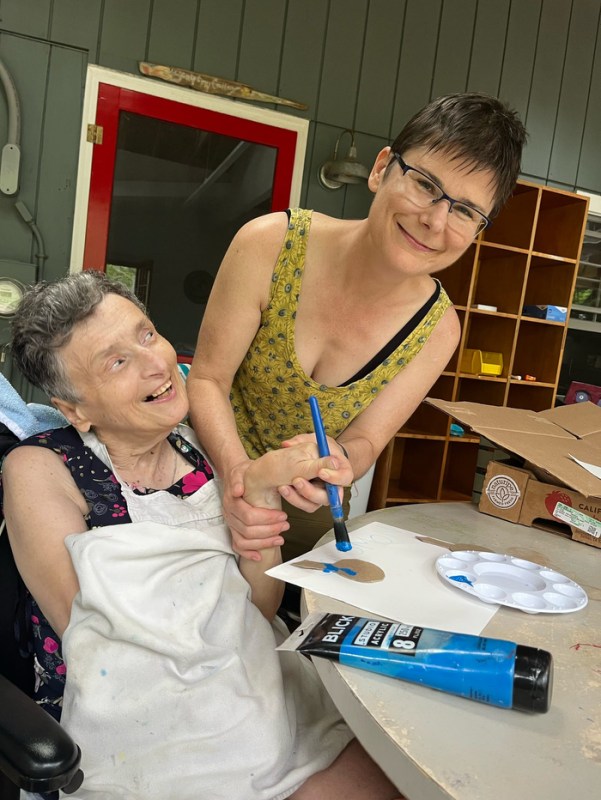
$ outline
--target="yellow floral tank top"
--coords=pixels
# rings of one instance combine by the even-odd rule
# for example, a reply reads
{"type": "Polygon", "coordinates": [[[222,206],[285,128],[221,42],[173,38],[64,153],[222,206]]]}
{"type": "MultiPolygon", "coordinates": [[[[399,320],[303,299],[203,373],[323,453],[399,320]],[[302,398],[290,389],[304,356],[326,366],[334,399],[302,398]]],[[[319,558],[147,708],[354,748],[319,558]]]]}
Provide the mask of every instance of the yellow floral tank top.
{"type": "Polygon", "coordinates": [[[269,303],[262,314],[260,327],[234,378],[230,398],[240,438],[249,457],[253,459],[270,450],[279,448],[282,441],[299,433],[307,433],[313,430],[308,397],[315,394],[320,405],[326,433],[335,439],[373,401],[395,375],[405,367],[420,351],[433,329],[452,303],[442,286],[437,299],[421,321],[391,354],[367,375],[347,385],[330,387],[313,381],[303,370],[297,359],[295,347],[295,319],[301,288],[306,249],[312,214],[310,210],[292,209],[284,242],[273,273],[269,303]]]}

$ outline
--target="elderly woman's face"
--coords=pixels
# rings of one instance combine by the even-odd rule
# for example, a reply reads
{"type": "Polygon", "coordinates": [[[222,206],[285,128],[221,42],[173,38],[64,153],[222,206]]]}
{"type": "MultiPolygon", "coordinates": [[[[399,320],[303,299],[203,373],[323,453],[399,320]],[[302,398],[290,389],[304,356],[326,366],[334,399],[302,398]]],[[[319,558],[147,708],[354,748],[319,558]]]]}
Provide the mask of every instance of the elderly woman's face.
{"type": "Polygon", "coordinates": [[[179,423],[187,415],[188,403],[185,388],[177,366],[176,354],[169,342],[159,335],[151,322],[139,308],[126,298],[113,294],[108,294],[90,317],[75,326],[70,341],[61,350],[59,354],[73,388],[80,398],[79,403],[57,403],[77,429],[84,431],[93,426],[103,432],[121,431],[136,434],[166,432],[179,423]]]}

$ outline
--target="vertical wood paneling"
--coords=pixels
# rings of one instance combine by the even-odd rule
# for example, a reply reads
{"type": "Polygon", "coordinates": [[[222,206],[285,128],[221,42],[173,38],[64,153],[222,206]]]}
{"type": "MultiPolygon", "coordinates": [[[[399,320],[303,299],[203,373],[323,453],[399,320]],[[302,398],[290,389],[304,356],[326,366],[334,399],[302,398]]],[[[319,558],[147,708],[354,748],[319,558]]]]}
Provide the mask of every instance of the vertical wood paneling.
{"type": "Polygon", "coordinates": [[[405,0],[371,0],[368,13],[363,59],[360,77],[356,116],[354,125],[358,130],[367,131],[385,137],[389,136],[394,99],[405,10],[405,0]]]}
{"type": "Polygon", "coordinates": [[[567,43],[567,34],[572,4],[563,0],[545,0],[543,4],[529,104],[525,122],[531,138],[525,149],[522,166],[523,174],[536,175],[547,177],[554,132],[567,43]]]}
{"type": "Polygon", "coordinates": [[[315,118],[323,58],[323,47],[327,18],[327,4],[321,0],[290,0],[285,25],[278,95],[309,105],[307,111],[299,112],[289,109],[287,113],[297,113],[304,117],[315,118]]]}
{"type": "Polygon", "coordinates": [[[277,91],[286,4],[278,0],[246,0],[244,8],[244,16],[238,68],[238,79],[261,91],[273,94],[277,91]]]}
{"type": "Polygon", "coordinates": [[[243,0],[228,0],[227,5],[221,0],[200,0],[199,13],[194,62],[194,69],[201,72],[230,79],[235,79],[237,72],[240,33],[242,24],[243,0]]]}
{"type": "Polygon", "coordinates": [[[188,69],[192,68],[198,4],[197,0],[154,0],[151,9],[150,32],[148,50],[148,61],[188,69]]]}
{"type": "Polygon", "coordinates": [[[97,63],[98,38],[102,0],[53,0],[50,33],[50,40],[88,50],[90,62],[97,63]]]}
{"type": "Polygon", "coordinates": [[[509,17],[510,0],[479,0],[477,6],[476,21],[467,86],[468,91],[484,92],[494,96],[498,95],[502,70],[505,44],[505,33],[507,28],[509,17]]]}
{"type": "Polygon", "coordinates": [[[463,0],[455,3],[444,2],[443,8],[435,66],[434,78],[431,93],[433,98],[466,90],[476,13],[476,0],[463,0]]]}
{"type": "Polygon", "coordinates": [[[439,23],[442,7],[442,0],[407,0],[404,30],[402,40],[397,86],[390,138],[394,140],[405,123],[422,107],[429,102],[438,38],[439,23]]]}
{"type": "MultiPolygon", "coordinates": [[[[367,217],[374,195],[366,184],[354,185],[346,191],[344,200],[343,217],[351,219],[361,219],[367,217]]],[[[388,138],[373,136],[359,133],[355,136],[359,159],[371,170],[374,161],[380,150],[389,144],[388,138]]]]}
{"type": "Polygon", "coordinates": [[[309,208],[308,193],[313,171],[311,168],[313,155],[315,134],[315,125],[312,121],[309,125],[305,161],[302,180],[301,194],[299,203],[300,207],[309,208]]]}
{"type": "Polygon", "coordinates": [[[2,0],[0,7],[0,27],[4,30],[42,39],[47,38],[48,34],[51,4],[51,0],[2,0]]]}
{"type": "Polygon", "coordinates": [[[104,0],[104,11],[101,23],[101,32],[99,54],[99,60],[101,65],[139,75],[138,61],[147,59],[147,49],[148,31],[151,0],[129,0],[125,3],[121,0],[104,0]]]}
{"type": "Polygon", "coordinates": [[[317,117],[321,122],[346,128],[352,126],[354,118],[361,65],[367,10],[366,0],[330,0],[330,4],[324,51],[324,59],[317,117]]]}
{"type": "Polygon", "coordinates": [[[601,194],[601,103],[599,99],[601,95],[601,23],[597,29],[597,40],[590,85],[589,101],[584,126],[581,155],[577,177],[577,186],[590,192],[601,194]]]}
{"type": "MultiPolygon", "coordinates": [[[[42,130],[50,49],[48,43],[5,34],[0,37],[0,52],[7,68],[12,77],[20,99],[21,115],[21,158],[19,180],[19,191],[17,196],[6,196],[0,193],[0,257],[11,258],[27,262],[31,261],[33,242],[31,232],[13,207],[17,199],[23,200],[35,217],[36,190],[39,174],[39,156],[42,138],[42,130]]],[[[5,109],[3,92],[2,92],[0,109],[5,109]]]]}
{"type": "Polygon", "coordinates": [[[600,3],[596,0],[578,0],[573,5],[572,15],[568,36],[568,43],[557,116],[557,121],[548,178],[575,186],[587,107],[591,103],[598,102],[593,94],[589,99],[586,89],[590,81],[600,16],[600,3]]]}
{"type": "Polygon", "coordinates": [[[44,278],[52,280],[64,274],[69,263],[75,196],[75,183],[82,112],[83,91],[87,58],[82,51],[54,46],[51,51],[49,63],[47,93],[40,152],[36,212],[38,226],[43,233],[48,256],[44,268],[44,278]]]}
{"type": "MultiPolygon", "coordinates": [[[[335,144],[337,137],[341,134],[343,129],[318,123],[314,127],[314,138],[310,165],[308,169],[309,175],[309,181],[307,187],[307,207],[318,210],[323,213],[329,214],[340,217],[343,213],[345,193],[348,189],[344,187],[334,190],[330,190],[322,187],[318,180],[318,172],[321,165],[332,158],[335,144]]],[[[347,141],[349,136],[345,136],[343,142],[347,141]]]]}
{"type": "Polygon", "coordinates": [[[499,97],[510,104],[520,115],[523,121],[526,117],[534,64],[541,9],[541,0],[512,0],[510,10],[509,23],[507,31],[505,52],[499,97]]]}

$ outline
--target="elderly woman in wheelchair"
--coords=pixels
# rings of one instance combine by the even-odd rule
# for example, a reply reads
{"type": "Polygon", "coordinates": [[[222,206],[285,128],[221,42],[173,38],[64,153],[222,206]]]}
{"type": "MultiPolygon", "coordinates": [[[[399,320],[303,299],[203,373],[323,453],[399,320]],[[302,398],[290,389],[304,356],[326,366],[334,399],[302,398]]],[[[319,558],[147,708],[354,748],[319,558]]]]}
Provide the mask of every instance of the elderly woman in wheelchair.
{"type": "MultiPolygon", "coordinates": [[[[81,747],[84,782],[76,798],[226,798],[232,800],[392,798],[399,794],[357,743],[325,694],[311,664],[300,656],[275,652],[278,633],[273,623],[283,586],[264,572],[280,560],[279,548],[263,551],[261,561],[237,560],[221,512],[218,481],[191,430],[182,424],[189,406],[173,348],[157,332],[137,299],[126,288],[98,273],[80,273],[53,283],[36,285],[26,295],[13,324],[13,352],[16,363],[28,379],[46,392],[70,425],[25,439],[6,458],[3,471],[4,511],[15,560],[31,595],[38,678],[37,699],[52,712],[81,747]]],[[[253,462],[245,477],[245,498],[255,506],[278,507],[278,486],[304,476],[346,485],[353,479],[349,463],[341,457],[321,459],[311,443],[274,451],[253,462]]]]}

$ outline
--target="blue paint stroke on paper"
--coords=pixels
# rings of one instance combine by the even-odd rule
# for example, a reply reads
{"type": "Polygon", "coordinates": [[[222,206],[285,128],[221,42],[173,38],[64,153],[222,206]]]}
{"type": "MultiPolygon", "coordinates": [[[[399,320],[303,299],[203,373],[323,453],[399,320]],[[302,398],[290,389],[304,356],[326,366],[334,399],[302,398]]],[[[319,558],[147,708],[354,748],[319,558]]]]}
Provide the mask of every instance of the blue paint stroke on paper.
{"type": "Polygon", "coordinates": [[[332,572],[342,572],[348,575],[353,576],[357,575],[357,572],[349,568],[339,567],[334,564],[330,563],[324,563],[324,567],[323,571],[327,573],[332,572]]]}

